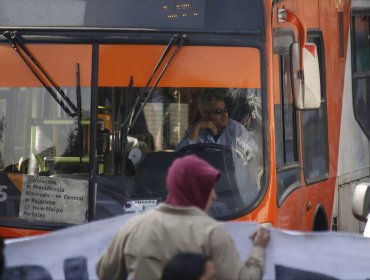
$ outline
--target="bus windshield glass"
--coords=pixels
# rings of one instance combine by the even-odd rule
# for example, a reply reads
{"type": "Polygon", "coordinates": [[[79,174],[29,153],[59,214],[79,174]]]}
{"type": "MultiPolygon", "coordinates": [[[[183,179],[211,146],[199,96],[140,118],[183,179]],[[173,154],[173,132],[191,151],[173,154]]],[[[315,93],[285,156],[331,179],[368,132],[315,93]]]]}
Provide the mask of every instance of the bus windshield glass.
{"type": "MultiPolygon", "coordinates": [[[[0,198],[3,206],[0,210],[0,216],[14,223],[36,223],[44,225],[75,224],[87,222],[89,184],[97,185],[96,210],[96,220],[123,214],[146,211],[166,199],[166,177],[168,168],[175,159],[194,153],[221,171],[221,176],[216,186],[218,198],[211,207],[210,214],[217,218],[224,219],[237,217],[251,209],[265,188],[263,133],[263,97],[261,86],[260,50],[252,47],[192,46],[183,46],[178,53],[157,85],[153,88],[157,77],[148,82],[167,45],[100,44],[96,54],[99,58],[98,73],[95,81],[98,86],[92,90],[92,46],[87,44],[27,44],[27,48],[55,84],[43,86],[40,81],[45,75],[36,76],[14,50],[6,44],[0,46],[0,57],[4,66],[0,69],[0,198]],[[68,101],[78,108],[71,114],[63,107],[68,101]],[[48,87],[56,87],[55,94],[66,94],[60,101],[51,94],[48,87]]],[[[162,63],[168,63],[170,55],[162,63]]]]}
{"type": "Polygon", "coordinates": [[[248,207],[256,199],[261,188],[263,172],[262,163],[263,148],[262,143],[262,129],[261,90],[254,88],[181,88],[159,87],[155,92],[138,117],[136,122],[128,131],[124,131],[119,127],[126,108],[137,98],[145,98],[142,94],[142,88],[133,88],[130,95],[130,88],[101,88],[99,93],[101,130],[109,131],[109,126],[112,130],[112,146],[110,151],[106,150],[104,168],[101,172],[104,177],[110,174],[114,177],[123,176],[133,180],[122,182],[120,190],[117,186],[113,189],[123,194],[130,193],[126,201],[129,213],[133,202],[140,201],[145,204],[150,203],[157,204],[165,200],[166,194],[166,173],[171,164],[175,159],[191,154],[195,154],[220,170],[222,174],[216,186],[218,199],[211,208],[211,214],[217,217],[234,214],[248,207]]]}
{"type": "Polygon", "coordinates": [[[236,216],[250,208],[257,200],[263,189],[264,175],[263,125],[261,80],[260,67],[260,54],[258,49],[247,47],[219,47],[183,46],[170,65],[155,89],[151,89],[155,79],[146,87],[148,80],[166,46],[152,45],[100,45],[99,75],[98,114],[101,134],[110,135],[109,145],[102,149],[98,146],[104,159],[100,173],[105,179],[114,180],[126,178],[116,186],[104,185],[109,190],[116,191],[125,197],[121,204],[126,205],[124,211],[128,213],[139,209],[144,210],[166,199],[166,175],[169,167],[175,159],[190,154],[196,154],[223,172],[216,186],[218,198],[211,209],[211,214],[218,218],[236,216]],[[139,206],[131,208],[136,202],[140,202],[139,206]]]}

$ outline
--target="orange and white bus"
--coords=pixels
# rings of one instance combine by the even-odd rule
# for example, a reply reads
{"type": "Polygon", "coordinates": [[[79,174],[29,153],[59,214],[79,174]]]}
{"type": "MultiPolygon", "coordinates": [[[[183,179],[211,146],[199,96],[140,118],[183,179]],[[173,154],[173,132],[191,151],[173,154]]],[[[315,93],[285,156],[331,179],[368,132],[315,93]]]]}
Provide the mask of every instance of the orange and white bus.
{"type": "Polygon", "coordinates": [[[1,1],[0,39],[0,234],[7,238],[38,234],[76,224],[149,209],[166,198],[165,175],[173,159],[192,153],[206,160],[223,172],[216,187],[218,199],[211,208],[211,215],[220,220],[251,221],[270,224],[275,227],[298,230],[330,230],[332,222],[334,199],[338,175],[338,162],[344,81],[350,20],[350,0],[219,0],[215,1],[197,0],[112,0],[108,2],[93,0],[64,2],[59,5],[45,1],[1,1]],[[252,153],[236,138],[233,146],[199,143],[176,149],[188,128],[199,118],[197,97],[210,92],[222,96],[228,109],[228,116],[242,124],[250,133],[259,148],[252,153]]]}

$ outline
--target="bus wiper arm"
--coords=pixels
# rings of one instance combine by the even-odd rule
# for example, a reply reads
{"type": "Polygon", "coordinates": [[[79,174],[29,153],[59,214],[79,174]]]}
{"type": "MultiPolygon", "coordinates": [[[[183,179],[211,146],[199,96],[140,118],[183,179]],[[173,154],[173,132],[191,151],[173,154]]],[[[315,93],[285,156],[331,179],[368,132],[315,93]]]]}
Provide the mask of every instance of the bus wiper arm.
{"type": "Polygon", "coordinates": [[[82,169],[83,145],[83,139],[82,120],[82,106],[81,95],[80,76],[80,66],[78,62],[76,65],[76,93],[77,107],[78,127],[78,144],[80,160],[80,165],[81,169],[82,169]]]}
{"type": "Polygon", "coordinates": [[[64,92],[55,82],[48,74],[37,60],[32,55],[23,42],[20,36],[17,31],[9,32],[11,31],[6,31],[2,34],[9,42],[13,48],[26,64],[31,71],[34,75],[41,83],[44,87],[56,101],[67,114],[68,116],[73,117],[78,114],[78,110],[76,106],[72,102],[64,92]],[[66,106],[65,101],[69,105],[70,109],[66,106]],[[41,72],[44,77],[40,76],[40,71],[41,72]],[[58,92],[61,98],[59,98],[57,92],[58,92]]]}
{"type": "MultiPolygon", "coordinates": [[[[130,126],[129,125],[129,129],[133,127],[138,119],[146,104],[147,104],[151,97],[159,82],[167,69],[185,42],[187,38],[187,35],[183,34],[183,35],[179,37],[176,41],[176,47],[168,61],[158,76],[157,79],[153,85],[145,99],[142,103],[133,120],[130,126]]],[[[140,100],[141,99],[137,99],[137,104],[140,100]]],[[[155,74],[151,75],[154,76],[154,75],[155,74]]],[[[150,83],[146,84],[149,85],[149,84],[150,83]]]]}
{"type": "MultiPolygon", "coordinates": [[[[142,98],[149,87],[149,85],[165,59],[173,46],[176,44],[178,45],[180,41],[183,41],[185,35],[181,36],[177,35],[179,34],[174,34],[167,46],[165,50],[159,60],[153,71],[140,96],[137,97],[134,104],[131,108],[130,112],[127,115],[123,123],[122,122],[122,126],[128,126],[128,130],[132,127],[136,120],[139,114],[138,115],[137,113],[135,118],[133,118],[135,111],[136,108],[142,98]],[[133,122],[131,121],[134,120],[133,122]]],[[[161,74],[160,77],[164,74],[163,70],[161,74]]],[[[160,81],[158,80],[157,84],[160,81]]]]}
{"type": "MultiPolygon", "coordinates": [[[[125,125],[127,126],[121,126],[120,129],[121,140],[120,143],[121,143],[120,148],[121,160],[120,164],[121,168],[121,173],[125,175],[126,171],[126,157],[127,153],[126,146],[128,141],[127,140],[129,126],[125,125]]],[[[134,83],[133,77],[131,75],[130,79],[128,91],[128,100],[127,104],[126,102],[125,115],[128,110],[128,108],[132,94],[134,83]]],[[[128,116],[129,120],[129,124],[131,122],[132,118],[132,114],[128,116]]]]}

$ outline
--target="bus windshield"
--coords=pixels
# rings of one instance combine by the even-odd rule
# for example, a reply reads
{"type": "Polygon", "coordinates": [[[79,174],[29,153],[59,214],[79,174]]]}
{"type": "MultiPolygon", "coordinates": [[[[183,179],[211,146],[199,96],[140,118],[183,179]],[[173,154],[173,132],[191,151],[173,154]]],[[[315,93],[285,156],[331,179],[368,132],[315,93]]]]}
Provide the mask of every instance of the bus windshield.
{"type": "MultiPolygon", "coordinates": [[[[264,177],[263,160],[263,125],[260,59],[259,49],[249,47],[183,46],[170,65],[155,89],[151,89],[155,79],[146,87],[148,81],[165,47],[157,45],[102,45],[99,49],[100,57],[99,64],[98,117],[101,124],[100,132],[110,135],[110,148],[106,147],[101,173],[107,178],[125,178],[118,191],[126,197],[122,203],[126,206],[124,212],[136,211],[130,207],[145,209],[166,199],[166,176],[168,168],[175,159],[190,154],[195,154],[204,159],[221,171],[222,175],[216,187],[218,198],[211,210],[211,214],[218,218],[229,217],[236,217],[251,208],[263,188],[264,177]],[[129,120],[127,127],[122,125],[129,120]]],[[[107,191],[112,188],[107,185],[107,191]]]]}
{"type": "Polygon", "coordinates": [[[259,49],[249,47],[183,46],[156,87],[151,90],[154,80],[146,86],[156,64],[166,46],[162,45],[101,44],[96,55],[99,60],[96,92],[92,91],[92,46],[87,44],[27,44],[28,49],[65,96],[64,101],[58,101],[32,72],[12,48],[7,45],[0,46],[0,54],[3,66],[0,70],[0,200],[4,206],[0,210],[1,216],[21,223],[25,222],[75,224],[87,222],[88,200],[88,185],[94,172],[93,183],[97,185],[96,210],[96,220],[117,215],[145,211],[166,199],[166,176],[168,168],[176,158],[194,153],[220,170],[222,174],[216,186],[218,197],[210,211],[213,216],[220,219],[240,216],[253,206],[264,188],[263,103],[259,49]],[[61,105],[66,99],[78,107],[77,114],[70,114],[61,105]],[[92,151],[92,140],[97,150],[92,151]],[[94,157],[94,166],[90,161],[94,157]]]}
{"type": "Polygon", "coordinates": [[[125,114],[125,109],[137,98],[146,98],[142,93],[142,88],[133,88],[129,94],[130,88],[100,88],[99,95],[100,111],[99,115],[103,130],[108,131],[109,126],[113,128],[111,152],[107,146],[106,162],[102,173],[114,176],[124,175],[133,179],[132,184],[121,185],[120,193],[126,193],[135,186],[128,200],[127,212],[130,212],[132,206],[137,200],[144,205],[163,201],[166,196],[166,174],[169,167],[175,159],[190,154],[194,154],[207,161],[222,172],[220,179],[216,185],[218,199],[211,208],[211,214],[217,217],[236,213],[248,207],[256,199],[261,188],[263,172],[262,163],[262,129],[261,90],[254,88],[185,88],[159,87],[155,92],[138,117],[136,122],[129,130],[127,134],[120,129],[121,120],[125,114]],[[190,134],[196,130],[199,123],[206,123],[210,120],[217,126],[221,126],[219,135],[210,129],[199,129],[195,139],[191,139],[190,134]]]}

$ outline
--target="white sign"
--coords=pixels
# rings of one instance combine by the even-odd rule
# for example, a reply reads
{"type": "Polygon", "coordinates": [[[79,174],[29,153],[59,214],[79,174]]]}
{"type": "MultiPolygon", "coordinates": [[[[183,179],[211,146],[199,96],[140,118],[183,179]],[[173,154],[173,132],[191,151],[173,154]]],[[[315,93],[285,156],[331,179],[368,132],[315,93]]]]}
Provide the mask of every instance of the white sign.
{"type": "MultiPolygon", "coordinates": [[[[38,279],[98,279],[95,270],[97,260],[109,245],[113,237],[119,229],[132,215],[127,215],[76,226],[37,237],[22,239],[7,239],[5,248],[6,268],[3,280],[38,279]]],[[[359,235],[328,232],[310,233],[291,232],[274,229],[270,229],[271,237],[266,253],[266,261],[264,279],[276,279],[280,280],[295,279],[313,279],[317,280],[348,279],[370,279],[370,240],[359,235]]],[[[235,241],[242,259],[246,259],[250,252],[252,244],[248,237],[256,230],[257,225],[252,223],[228,222],[223,224],[235,241]]]]}
{"type": "Polygon", "coordinates": [[[124,209],[124,210],[126,214],[133,213],[138,213],[147,211],[153,209],[157,204],[158,203],[157,200],[132,200],[125,202],[124,209]]]}
{"type": "Polygon", "coordinates": [[[54,178],[38,176],[25,176],[23,178],[19,216],[24,219],[55,222],[75,224],[85,223],[86,219],[86,215],[88,202],[88,181],[74,180],[62,178],[54,178]]]}

